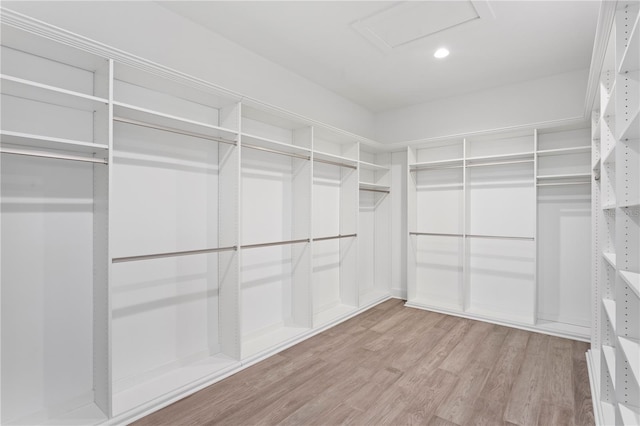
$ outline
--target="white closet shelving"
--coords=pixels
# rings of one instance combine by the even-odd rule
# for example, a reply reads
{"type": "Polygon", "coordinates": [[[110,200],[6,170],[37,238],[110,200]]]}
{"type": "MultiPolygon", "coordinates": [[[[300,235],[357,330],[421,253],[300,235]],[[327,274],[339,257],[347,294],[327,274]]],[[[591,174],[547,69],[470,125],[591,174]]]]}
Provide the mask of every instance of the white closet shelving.
{"type": "Polygon", "coordinates": [[[391,217],[390,193],[391,187],[391,153],[376,152],[361,146],[359,156],[359,180],[358,257],[359,306],[365,306],[374,303],[390,294],[391,274],[391,255],[389,247],[391,217]]]}
{"type": "Polygon", "coordinates": [[[179,83],[132,67],[116,64],[114,72],[113,109],[113,158],[110,208],[111,226],[111,322],[113,385],[113,415],[119,415],[144,404],[173,397],[186,386],[202,383],[211,377],[231,370],[239,365],[238,321],[235,310],[228,308],[238,303],[235,288],[238,274],[237,233],[238,202],[235,189],[238,185],[238,155],[239,107],[237,100],[222,98],[197,87],[179,83]]]}
{"type": "Polygon", "coordinates": [[[374,142],[246,98],[209,83],[37,22],[37,35],[25,29],[33,28],[31,19],[2,8],[2,126],[0,130],[2,159],[2,347],[0,423],[7,424],[82,424],[125,423],[186,396],[390,297],[388,207],[378,201],[359,212],[359,191],[390,191],[387,154],[360,154],[361,142],[376,147],[374,142]],[[359,245],[358,232],[365,234],[366,247],[359,245]]]}
{"type": "Polygon", "coordinates": [[[107,419],[109,411],[108,315],[107,232],[107,208],[109,169],[108,105],[110,61],[51,41],[43,41],[33,35],[11,27],[2,27],[1,105],[1,152],[2,256],[1,323],[2,327],[1,424],[40,424],[51,420],[65,424],[98,423],[107,419]]]}
{"type": "Polygon", "coordinates": [[[250,358],[276,346],[288,343],[312,327],[310,310],[311,258],[310,236],[311,226],[311,198],[310,185],[312,169],[311,155],[312,137],[312,128],[302,122],[291,120],[254,108],[242,106],[241,160],[241,294],[242,358],[250,358]]]}
{"type": "Polygon", "coordinates": [[[495,134],[463,139],[438,141],[409,148],[408,215],[409,236],[408,259],[408,305],[507,324],[582,339],[588,339],[590,313],[588,295],[589,280],[580,266],[590,258],[587,250],[566,252],[573,249],[567,242],[588,235],[589,221],[590,148],[588,131],[581,129],[550,129],[539,133],[533,131],[495,134]],[[569,261],[560,263],[558,259],[566,254],[569,261]],[[558,232],[559,221],[563,221],[563,234],[558,232]]]}
{"type": "Polygon", "coordinates": [[[640,92],[639,27],[640,5],[636,2],[618,2],[600,79],[600,98],[594,107],[592,125],[592,141],[595,154],[592,159],[594,174],[597,179],[593,185],[594,240],[593,245],[593,302],[595,315],[591,349],[588,356],[590,363],[590,376],[598,424],[637,425],[640,421],[640,382],[639,378],[640,360],[640,298],[639,293],[640,251],[640,124],[638,117],[640,110],[640,92]]]}
{"type": "Polygon", "coordinates": [[[358,142],[352,139],[341,137],[330,132],[314,128],[313,144],[314,150],[313,177],[313,321],[315,327],[322,326],[357,310],[358,304],[357,250],[359,237],[358,232],[357,192],[358,176],[358,142]]]}

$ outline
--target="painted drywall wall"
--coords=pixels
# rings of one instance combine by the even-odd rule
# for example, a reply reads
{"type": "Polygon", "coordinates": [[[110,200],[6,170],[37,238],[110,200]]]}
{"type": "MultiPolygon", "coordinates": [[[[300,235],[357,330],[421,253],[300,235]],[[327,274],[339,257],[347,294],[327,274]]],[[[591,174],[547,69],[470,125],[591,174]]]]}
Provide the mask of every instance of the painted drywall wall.
{"type": "Polygon", "coordinates": [[[169,67],[203,79],[220,86],[321,122],[367,137],[373,136],[373,114],[364,108],[208,30],[176,14],[154,2],[146,1],[114,2],[94,1],[52,1],[26,2],[4,1],[3,6],[10,9],[169,67]]]}
{"type": "Polygon", "coordinates": [[[584,114],[584,102],[587,88],[588,70],[580,70],[517,84],[509,85],[380,113],[376,115],[376,130],[375,139],[384,143],[402,142],[469,133],[571,119],[581,119],[584,114]]]}

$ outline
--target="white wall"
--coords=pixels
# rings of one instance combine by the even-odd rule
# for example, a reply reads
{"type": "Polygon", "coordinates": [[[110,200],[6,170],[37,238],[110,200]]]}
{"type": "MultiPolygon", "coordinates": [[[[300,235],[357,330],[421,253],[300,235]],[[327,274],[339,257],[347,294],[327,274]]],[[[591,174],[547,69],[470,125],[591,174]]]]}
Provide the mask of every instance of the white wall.
{"type": "Polygon", "coordinates": [[[385,143],[401,142],[517,126],[559,120],[583,117],[588,75],[588,70],[580,70],[522,83],[508,85],[390,111],[380,113],[376,115],[376,140],[385,143]]]}
{"type": "Polygon", "coordinates": [[[216,34],[151,1],[109,2],[80,1],[76,2],[62,1],[26,2],[4,1],[2,6],[13,10],[172,68],[259,100],[366,137],[373,136],[373,114],[364,108],[216,34]]]}

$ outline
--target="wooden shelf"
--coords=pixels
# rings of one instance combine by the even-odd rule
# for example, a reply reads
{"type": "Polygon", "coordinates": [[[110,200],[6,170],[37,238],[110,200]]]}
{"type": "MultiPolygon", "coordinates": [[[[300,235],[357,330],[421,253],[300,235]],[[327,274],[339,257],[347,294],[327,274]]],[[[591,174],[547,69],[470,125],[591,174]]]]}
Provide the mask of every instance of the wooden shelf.
{"type": "Polygon", "coordinates": [[[307,148],[297,146],[263,137],[244,133],[241,133],[242,143],[261,148],[278,151],[280,152],[298,155],[305,157],[311,158],[311,150],[307,148]]]}
{"type": "Polygon", "coordinates": [[[616,255],[613,253],[611,253],[603,252],[602,255],[605,260],[615,269],[616,267],[616,255]]]}
{"type": "Polygon", "coordinates": [[[636,384],[640,384],[640,343],[638,340],[626,337],[618,336],[619,348],[624,355],[632,371],[636,384]]]}
{"type": "Polygon", "coordinates": [[[376,184],[365,182],[360,182],[359,184],[359,188],[363,190],[383,191],[387,192],[390,191],[390,186],[384,185],[376,184]]]}
{"type": "Polygon", "coordinates": [[[640,17],[640,13],[636,18],[629,40],[627,47],[623,54],[619,69],[620,73],[636,71],[639,69],[640,57],[640,22],[639,24],[640,17]]]}
{"type": "Polygon", "coordinates": [[[322,160],[330,161],[339,163],[343,163],[353,167],[357,167],[358,161],[352,158],[347,157],[339,155],[313,150],[314,159],[315,158],[322,160]]]}
{"type": "Polygon", "coordinates": [[[640,298],[640,273],[629,272],[631,271],[618,270],[619,274],[623,280],[633,291],[636,295],[636,297],[640,298]]]}
{"type": "Polygon", "coordinates": [[[455,158],[457,159],[440,160],[436,161],[415,163],[409,165],[411,171],[416,170],[428,169],[432,168],[434,169],[450,167],[462,167],[465,161],[461,158],[455,158]]]}
{"type": "Polygon", "coordinates": [[[147,109],[131,105],[118,102],[114,102],[114,116],[146,123],[151,125],[169,127],[181,131],[204,135],[210,137],[218,138],[233,142],[237,141],[238,132],[233,130],[210,124],[200,122],[147,109]]]}
{"type": "Polygon", "coordinates": [[[48,149],[69,151],[79,153],[98,153],[105,154],[108,149],[108,145],[98,144],[91,142],[80,141],[68,139],[51,137],[3,130],[0,130],[0,137],[3,145],[11,145],[23,147],[28,147],[42,149],[48,149]]]}
{"type": "Polygon", "coordinates": [[[16,97],[29,99],[38,102],[46,103],[86,111],[93,111],[107,104],[108,100],[94,96],[68,90],[23,79],[15,77],[0,74],[0,82],[2,94],[16,97]]]}
{"type": "Polygon", "coordinates": [[[611,327],[614,331],[615,333],[616,327],[616,304],[614,300],[608,299],[602,299],[602,303],[611,327]]]}
{"type": "Polygon", "coordinates": [[[372,163],[361,161],[357,162],[359,163],[360,167],[367,170],[376,171],[389,171],[389,167],[379,165],[372,163]]]}
{"type": "Polygon", "coordinates": [[[558,149],[540,150],[535,153],[539,156],[546,156],[563,155],[570,154],[591,153],[591,146],[579,146],[581,147],[561,148],[558,149]]]}

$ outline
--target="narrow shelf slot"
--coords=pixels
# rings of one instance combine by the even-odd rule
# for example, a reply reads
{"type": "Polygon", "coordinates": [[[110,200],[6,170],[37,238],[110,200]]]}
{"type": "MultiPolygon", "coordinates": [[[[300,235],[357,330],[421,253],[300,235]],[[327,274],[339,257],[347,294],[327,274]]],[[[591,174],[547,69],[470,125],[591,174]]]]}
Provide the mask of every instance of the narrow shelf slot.
{"type": "Polygon", "coordinates": [[[636,295],[636,297],[640,298],[640,273],[636,273],[628,271],[620,270],[619,274],[625,283],[633,290],[636,295]]]}
{"type": "Polygon", "coordinates": [[[640,383],[640,341],[633,339],[627,337],[619,336],[618,339],[620,347],[632,371],[636,383],[640,383]]]}

